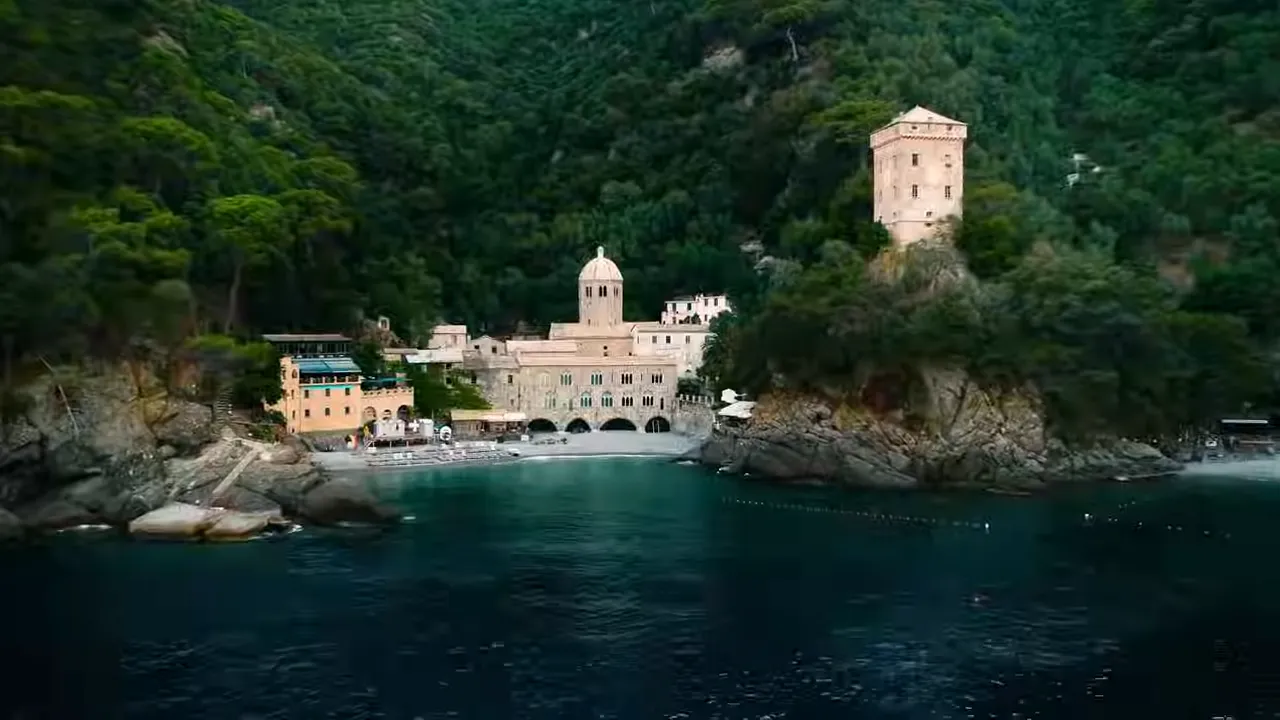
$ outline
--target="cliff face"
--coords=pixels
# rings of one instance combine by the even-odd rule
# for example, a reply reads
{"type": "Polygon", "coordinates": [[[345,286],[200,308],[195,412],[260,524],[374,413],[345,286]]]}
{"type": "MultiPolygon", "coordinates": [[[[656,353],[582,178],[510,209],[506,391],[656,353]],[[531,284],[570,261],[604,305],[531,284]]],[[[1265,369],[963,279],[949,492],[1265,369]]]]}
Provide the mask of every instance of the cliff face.
{"type": "Polygon", "coordinates": [[[321,523],[365,520],[369,517],[392,520],[394,512],[382,506],[357,483],[336,482],[311,463],[298,444],[270,445],[236,437],[223,418],[216,417],[207,406],[165,396],[139,397],[127,373],[111,370],[91,372],[69,370],[60,384],[46,377],[25,389],[30,404],[23,417],[5,427],[0,442],[0,540],[27,532],[54,531],[77,526],[103,524],[124,527],[141,516],[174,503],[236,510],[278,519],[291,518],[321,523]]]}
{"type": "Polygon", "coordinates": [[[1053,482],[1099,480],[1173,472],[1181,467],[1146,444],[1120,440],[1098,442],[1088,447],[1072,447],[1045,437],[1043,421],[1030,396],[997,397],[976,387],[959,372],[932,370],[921,374],[927,399],[912,423],[895,414],[881,415],[807,395],[779,394],[761,398],[749,423],[739,427],[720,427],[703,446],[699,459],[707,464],[785,481],[823,481],[870,487],[985,487],[1033,489],[1053,482]]]}

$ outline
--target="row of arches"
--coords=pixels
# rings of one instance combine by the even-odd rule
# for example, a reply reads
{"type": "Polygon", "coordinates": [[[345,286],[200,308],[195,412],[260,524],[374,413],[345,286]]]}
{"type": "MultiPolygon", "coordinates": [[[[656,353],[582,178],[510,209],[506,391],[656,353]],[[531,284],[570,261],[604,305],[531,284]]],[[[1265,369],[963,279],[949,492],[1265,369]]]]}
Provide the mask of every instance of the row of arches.
{"type": "MultiPolygon", "coordinates": [[[[639,430],[635,423],[628,419],[619,417],[611,419],[600,424],[597,430],[606,431],[635,431],[639,430]]],[[[527,426],[528,430],[533,433],[555,432],[560,429],[555,422],[545,418],[538,418],[530,421],[527,426]]],[[[644,432],[670,432],[671,428],[670,420],[661,416],[656,416],[646,421],[643,428],[644,432]]],[[[564,428],[565,432],[575,433],[590,432],[593,428],[584,418],[575,418],[567,423],[564,428]]]]}
{"type": "MultiPolygon", "coordinates": [[[[384,409],[380,418],[375,408],[371,407],[366,407],[362,412],[362,422],[366,424],[373,421],[380,420],[393,420],[392,410],[384,409]]],[[[394,417],[406,423],[410,418],[411,413],[410,408],[406,405],[401,405],[397,410],[394,417]]]]}

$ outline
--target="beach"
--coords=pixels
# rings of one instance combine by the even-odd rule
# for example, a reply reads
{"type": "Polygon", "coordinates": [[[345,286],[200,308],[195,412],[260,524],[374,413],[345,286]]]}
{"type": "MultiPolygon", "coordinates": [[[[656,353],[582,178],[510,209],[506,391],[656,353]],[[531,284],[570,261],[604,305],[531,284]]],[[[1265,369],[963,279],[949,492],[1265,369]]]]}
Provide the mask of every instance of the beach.
{"type": "MultiPolygon", "coordinates": [[[[534,458],[562,457],[641,456],[676,457],[696,447],[701,443],[701,438],[675,433],[647,433],[635,431],[598,431],[589,433],[554,435],[537,435],[529,442],[510,442],[495,444],[501,457],[495,459],[494,454],[440,465],[521,461],[534,458]],[[539,444],[549,438],[564,439],[565,443],[539,444]],[[514,449],[519,455],[510,454],[514,449]]],[[[318,465],[332,472],[346,472],[380,470],[368,462],[369,454],[341,451],[337,452],[314,452],[310,457],[318,465]]],[[[378,454],[407,453],[410,449],[383,449],[378,454]]],[[[387,467],[401,469],[404,465],[387,467]]]]}

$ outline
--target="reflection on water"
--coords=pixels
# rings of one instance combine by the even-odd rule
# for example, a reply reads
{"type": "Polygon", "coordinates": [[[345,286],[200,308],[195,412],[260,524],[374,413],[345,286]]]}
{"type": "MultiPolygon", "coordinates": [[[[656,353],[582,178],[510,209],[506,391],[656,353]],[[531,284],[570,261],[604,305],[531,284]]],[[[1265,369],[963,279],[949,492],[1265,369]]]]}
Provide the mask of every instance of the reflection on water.
{"type": "Polygon", "coordinates": [[[834,492],[743,483],[650,459],[580,460],[422,472],[378,479],[379,491],[410,509],[415,521],[393,532],[305,532],[249,545],[167,545],[64,535],[36,549],[6,551],[6,618],[22,618],[4,640],[10,663],[0,709],[61,718],[1094,718],[1273,717],[1280,709],[1280,576],[1269,559],[1280,546],[1272,527],[1280,512],[1280,484],[1196,478],[1165,484],[1070,488],[1048,498],[834,492]]]}

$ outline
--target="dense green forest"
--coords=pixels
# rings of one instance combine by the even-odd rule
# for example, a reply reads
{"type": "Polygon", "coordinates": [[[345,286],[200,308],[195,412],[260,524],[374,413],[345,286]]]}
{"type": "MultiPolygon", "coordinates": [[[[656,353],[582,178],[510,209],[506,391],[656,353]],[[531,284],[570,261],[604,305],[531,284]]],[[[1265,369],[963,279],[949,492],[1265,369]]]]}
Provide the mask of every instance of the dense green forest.
{"type": "Polygon", "coordinates": [[[1280,311],[1280,10],[1257,0],[862,0],[0,0],[0,329],[7,378],[38,360],[174,351],[195,334],[352,328],[364,317],[386,314],[411,342],[441,319],[496,333],[573,317],[575,273],[597,244],[606,246],[628,277],[628,315],[650,318],[673,293],[728,290],[740,312],[725,321],[706,373],[716,382],[758,390],[779,384],[864,390],[914,357],[959,362],[988,384],[1036,383],[1062,429],[1157,432],[1270,398],[1280,311]],[[954,240],[982,285],[920,298],[883,298],[866,265],[887,240],[870,216],[867,134],[915,103],[970,123],[964,216],[954,240]]]}

